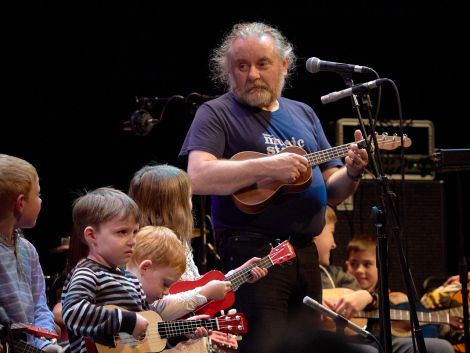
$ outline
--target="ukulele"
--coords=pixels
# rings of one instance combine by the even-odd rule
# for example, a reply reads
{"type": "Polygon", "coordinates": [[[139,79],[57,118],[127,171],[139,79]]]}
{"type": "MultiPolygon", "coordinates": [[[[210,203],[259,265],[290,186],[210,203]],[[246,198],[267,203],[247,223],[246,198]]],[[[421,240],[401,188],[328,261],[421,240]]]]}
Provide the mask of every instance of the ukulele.
{"type": "MultiPolygon", "coordinates": [[[[307,170],[298,177],[294,183],[287,184],[281,181],[268,178],[261,180],[256,183],[241,189],[232,194],[232,198],[236,206],[243,212],[250,214],[256,214],[264,211],[277,194],[293,192],[301,192],[307,189],[310,184],[312,175],[312,168],[307,168],[307,170]]],[[[295,153],[303,156],[307,158],[309,167],[311,167],[339,158],[346,156],[349,148],[350,143],[307,154],[305,150],[296,146],[289,146],[279,153],[295,153]]],[[[401,140],[399,136],[389,136],[385,133],[381,135],[376,135],[379,148],[385,150],[393,150],[401,146],[401,140]]],[[[246,151],[235,154],[230,160],[237,161],[267,157],[270,155],[252,151],[246,151]]],[[[403,147],[407,148],[411,145],[411,141],[405,134],[403,137],[403,147]]],[[[354,143],[360,148],[366,148],[366,141],[364,139],[354,143]]]]}
{"type": "MultiPolygon", "coordinates": [[[[97,343],[94,344],[98,353],[137,353],[160,352],[165,348],[167,339],[169,338],[193,333],[199,327],[204,327],[210,330],[215,330],[227,333],[236,334],[247,333],[247,323],[243,314],[239,313],[231,315],[224,315],[214,319],[200,320],[181,320],[166,322],[162,321],[160,315],[153,311],[138,312],[149,321],[148,329],[144,339],[138,340],[128,333],[119,333],[115,338],[115,345],[111,347],[97,343]]],[[[113,305],[109,305],[104,307],[110,310],[118,307],[113,305]]]]}
{"type": "MultiPolygon", "coordinates": [[[[60,336],[57,333],[28,324],[20,323],[12,323],[10,326],[11,333],[15,333],[22,332],[33,335],[39,337],[43,337],[47,339],[56,339],[60,336]]],[[[5,345],[6,349],[6,353],[12,352],[19,353],[43,353],[44,351],[29,344],[22,340],[15,339],[11,348],[7,343],[5,345]]]]}
{"type": "Polygon", "coordinates": [[[44,351],[29,344],[21,340],[15,340],[12,345],[12,347],[9,346],[9,344],[5,344],[6,349],[5,353],[13,353],[11,352],[18,353],[44,353],[44,351]]]}
{"type": "Polygon", "coordinates": [[[47,339],[56,339],[60,336],[57,333],[28,324],[20,323],[13,323],[10,328],[13,333],[18,332],[22,332],[33,335],[39,337],[43,337],[47,339]]]}
{"type": "Polygon", "coordinates": [[[210,300],[204,304],[195,309],[194,313],[198,315],[205,314],[212,317],[217,313],[233,305],[235,300],[234,291],[242,284],[251,279],[250,270],[255,267],[268,268],[276,264],[281,264],[296,257],[294,247],[286,240],[271,250],[269,254],[261,259],[257,262],[246,267],[226,277],[222,272],[215,270],[209,271],[200,278],[193,281],[179,281],[173,284],[169,289],[170,294],[178,293],[194,289],[200,287],[213,280],[229,281],[232,285],[233,291],[227,292],[223,300],[210,300]]]}
{"type": "MultiPolygon", "coordinates": [[[[448,310],[430,311],[429,312],[417,311],[417,315],[419,323],[424,325],[435,324],[445,324],[456,328],[461,322],[461,318],[454,316],[450,316],[448,310]]],[[[405,337],[410,336],[411,332],[409,327],[410,315],[410,310],[394,309],[390,309],[390,318],[392,322],[392,328],[391,326],[392,335],[399,337],[405,337]]],[[[366,326],[368,318],[379,319],[379,310],[374,310],[372,311],[361,311],[356,313],[351,321],[361,327],[366,326]]],[[[331,289],[323,289],[322,294],[324,298],[334,299],[338,299],[355,291],[348,288],[333,288],[331,289]]],[[[325,328],[330,330],[334,328],[334,321],[332,328],[330,322],[325,322],[325,328]]],[[[347,334],[354,335],[357,334],[352,331],[348,331],[347,334]]],[[[394,293],[391,293],[393,298],[394,293]]]]}
{"type": "MultiPolygon", "coordinates": [[[[443,285],[447,288],[443,290],[450,293],[451,293],[452,301],[453,305],[460,305],[456,306],[449,307],[448,311],[452,312],[456,312],[460,315],[464,316],[463,305],[462,307],[463,302],[463,298],[461,290],[462,286],[460,284],[459,280],[459,276],[453,276],[447,281],[447,285],[445,284],[443,285]],[[459,285],[453,286],[448,284],[452,284],[454,285],[458,283],[459,285]]],[[[465,353],[466,349],[464,341],[464,331],[458,327],[453,327],[455,331],[462,331],[462,337],[455,343],[453,343],[453,347],[455,351],[461,353],[465,353]]],[[[463,325],[463,318],[460,318],[459,324],[463,325]]],[[[470,308],[470,296],[467,301],[470,308]]],[[[470,278],[470,271],[469,276],[470,278]]],[[[470,283],[469,286],[470,289],[470,283]]]]}
{"type": "Polygon", "coordinates": [[[238,342],[236,336],[232,334],[217,332],[219,331],[213,331],[209,337],[209,343],[211,350],[215,353],[235,353],[238,349],[238,342]]]}

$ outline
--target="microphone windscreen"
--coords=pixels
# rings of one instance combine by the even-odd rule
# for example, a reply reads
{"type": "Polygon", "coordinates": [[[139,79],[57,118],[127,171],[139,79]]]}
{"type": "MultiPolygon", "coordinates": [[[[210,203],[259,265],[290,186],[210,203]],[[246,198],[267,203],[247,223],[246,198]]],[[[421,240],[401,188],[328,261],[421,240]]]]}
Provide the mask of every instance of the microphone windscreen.
{"type": "Polygon", "coordinates": [[[320,59],[316,57],[312,57],[308,59],[306,63],[306,69],[311,73],[316,73],[320,71],[320,59]]]}

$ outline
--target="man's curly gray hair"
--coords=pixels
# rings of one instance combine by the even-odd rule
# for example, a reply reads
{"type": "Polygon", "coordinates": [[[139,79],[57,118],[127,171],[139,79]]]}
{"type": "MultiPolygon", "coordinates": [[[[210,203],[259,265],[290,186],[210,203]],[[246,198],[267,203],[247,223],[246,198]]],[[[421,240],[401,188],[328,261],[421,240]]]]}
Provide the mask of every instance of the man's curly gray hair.
{"type": "Polygon", "coordinates": [[[278,29],[260,22],[255,22],[247,23],[239,23],[234,25],[230,33],[225,36],[220,46],[214,50],[210,59],[211,63],[212,79],[216,85],[220,85],[226,88],[230,87],[230,61],[233,42],[238,38],[245,38],[254,35],[260,38],[268,34],[273,38],[279,57],[283,60],[287,59],[288,67],[288,71],[285,79],[287,80],[290,75],[293,71],[295,66],[296,57],[294,53],[293,46],[282,34],[278,29]]]}

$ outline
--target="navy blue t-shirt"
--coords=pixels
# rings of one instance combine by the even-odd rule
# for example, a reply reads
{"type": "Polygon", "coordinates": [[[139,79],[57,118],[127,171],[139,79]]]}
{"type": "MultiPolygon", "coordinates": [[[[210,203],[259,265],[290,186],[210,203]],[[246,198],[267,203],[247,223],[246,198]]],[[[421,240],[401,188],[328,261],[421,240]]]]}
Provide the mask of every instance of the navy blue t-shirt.
{"type": "MultiPolygon", "coordinates": [[[[254,151],[266,154],[275,154],[289,146],[299,146],[309,153],[327,149],[331,147],[325,136],[319,120],[312,108],[305,104],[282,97],[279,100],[279,109],[273,113],[240,104],[232,93],[228,93],[206,103],[199,108],[181,149],[180,156],[187,156],[191,150],[198,150],[210,153],[218,158],[229,159],[236,153],[244,151],[254,151]]],[[[211,196],[212,220],[215,231],[233,230],[270,234],[284,238],[291,236],[314,236],[320,233],[324,225],[324,214],[327,198],[325,185],[321,174],[324,169],[342,165],[341,160],[336,159],[312,168],[312,181],[307,190],[297,193],[286,193],[274,198],[263,212],[256,214],[246,214],[239,210],[232,200],[231,196],[211,196]]]]}

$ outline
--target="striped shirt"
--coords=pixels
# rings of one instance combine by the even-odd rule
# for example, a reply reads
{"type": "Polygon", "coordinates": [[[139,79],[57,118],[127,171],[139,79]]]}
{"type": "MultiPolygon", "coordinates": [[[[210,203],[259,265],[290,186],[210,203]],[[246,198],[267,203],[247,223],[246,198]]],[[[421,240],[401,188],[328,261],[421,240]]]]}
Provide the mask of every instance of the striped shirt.
{"type": "Polygon", "coordinates": [[[114,335],[120,332],[126,332],[132,334],[136,321],[136,312],[155,308],[148,305],[141,285],[138,279],[129,272],[119,268],[111,269],[97,263],[89,259],[82,259],[69,274],[65,283],[62,294],[63,312],[63,320],[67,327],[71,353],[87,353],[84,336],[90,336],[95,342],[103,344],[112,344],[114,335]],[[103,305],[115,305],[128,311],[117,309],[105,309],[103,305]]]}

